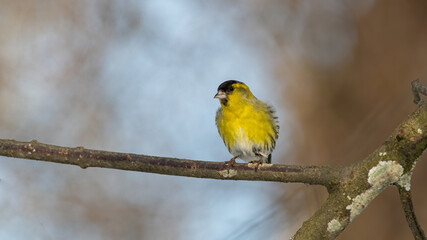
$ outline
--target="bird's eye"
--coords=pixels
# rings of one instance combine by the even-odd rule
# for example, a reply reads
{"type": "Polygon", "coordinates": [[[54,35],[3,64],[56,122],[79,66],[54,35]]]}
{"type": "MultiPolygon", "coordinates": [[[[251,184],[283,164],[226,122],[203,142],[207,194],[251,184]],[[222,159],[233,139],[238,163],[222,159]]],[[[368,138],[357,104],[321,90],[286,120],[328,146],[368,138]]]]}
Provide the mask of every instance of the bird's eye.
{"type": "Polygon", "coordinates": [[[229,90],[230,92],[234,90],[234,87],[230,87],[229,90]]]}

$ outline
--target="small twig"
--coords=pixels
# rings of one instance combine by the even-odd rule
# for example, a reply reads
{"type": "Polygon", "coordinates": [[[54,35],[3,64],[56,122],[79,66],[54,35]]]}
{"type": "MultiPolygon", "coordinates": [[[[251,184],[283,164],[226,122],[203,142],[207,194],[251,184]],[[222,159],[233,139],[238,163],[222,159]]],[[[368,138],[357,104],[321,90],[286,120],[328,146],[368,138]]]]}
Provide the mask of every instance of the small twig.
{"type": "Polygon", "coordinates": [[[420,97],[420,93],[427,96],[427,87],[423,86],[419,81],[419,79],[415,79],[417,80],[412,81],[411,86],[412,84],[412,90],[414,98],[414,103],[420,105],[424,102],[423,101],[420,97]]]}
{"type": "Polygon", "coordinates": [[[413,234],[415,240],[425,240],[426,238],[422,229],[417,220],[413,206],[413,204],[410,190],[408,191],[403,187],[402,187],[398,185],[397,186],[399,193],[402,206],[409,226],[413,234]]]}

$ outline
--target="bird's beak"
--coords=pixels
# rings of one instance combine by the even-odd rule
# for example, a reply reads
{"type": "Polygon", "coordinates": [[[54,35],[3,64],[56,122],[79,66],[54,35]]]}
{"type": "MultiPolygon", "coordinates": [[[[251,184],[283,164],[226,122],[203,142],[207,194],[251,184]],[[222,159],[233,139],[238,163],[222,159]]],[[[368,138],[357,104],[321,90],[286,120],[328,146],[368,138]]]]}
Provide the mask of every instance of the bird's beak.
{"type": "Polygon", "coordinates": [[[225,99],[226,97],[226,95],[224,91],[221,90],[220,89],[214,97],[215,98],[221,99],[225,99]]]}

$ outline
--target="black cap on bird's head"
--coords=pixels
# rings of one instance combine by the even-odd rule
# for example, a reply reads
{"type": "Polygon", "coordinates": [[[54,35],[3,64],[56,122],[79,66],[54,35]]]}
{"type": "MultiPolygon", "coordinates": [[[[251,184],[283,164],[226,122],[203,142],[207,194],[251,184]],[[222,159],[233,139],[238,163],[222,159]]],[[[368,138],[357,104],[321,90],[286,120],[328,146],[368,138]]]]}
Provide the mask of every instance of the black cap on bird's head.
{"type": "Polygon", "coordinates": [[[245,84],[241,82],[236,80],[229,80],[224,82],[218,87],[218,91],[221,90],[226,91],[224,92],[228,91],[232,91],[233,90],[233,86],[232,85],[236,83],[243,84],[245,84]]]}
{"type": "Polygon", "coordinates": [[[244,83],[234,80],[228,80],[219,85],[217,93],[214,97],[220,99],[220,100],[225,99],[227,98],[227,94],[228,94],[234,90],[233,84],[237,83],[241,84],[245,84],[244,83]]]}

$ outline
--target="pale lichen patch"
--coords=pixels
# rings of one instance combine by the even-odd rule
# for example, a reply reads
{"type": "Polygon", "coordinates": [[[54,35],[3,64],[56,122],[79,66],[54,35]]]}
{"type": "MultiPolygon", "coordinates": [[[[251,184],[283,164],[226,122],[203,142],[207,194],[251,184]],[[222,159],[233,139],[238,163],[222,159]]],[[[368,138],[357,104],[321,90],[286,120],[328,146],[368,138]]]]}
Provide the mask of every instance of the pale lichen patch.
{"type": "Polygon", "coordinates": [[[362,212],[367,205],[386,187],[391,184],[397,182],[401,177],[403,173],[403,168],[398,162],[392,161],[380,161],[377,165],[369,170],[367,182],[372,186],[364,192],[352,199],[352,203],[345,208],[350,211],[350,221],[351,221],[362,212]]]}
{"type": "Polygon", "coordinates": [[[375,185],[387,183],[393,183],[399,180],[400,176],[403,174],[403,168],[398,162],[394,161],[379,161],[379,163],[374,167],[369,170],[368,177],[368,181],[371,185],[375,185]]]}
{"type": "Polygon", "coordinates": [[[226,169],[224,170],[218,171],[218,173],[222,176],[226,178],[230,178],[237,175],[237,171],[233,169],[226,169]]]}
{"type": "Polygon", "coordinates": [[[396,183],[400,186],[404,188],[405,188],[406,191],[410,191],[411,187],[411,180],[412,172],[409,172],[405,174],[399,179],[400,180],[396,183]]]}
{"type": "Polygon", "coordinates": [[[261,166],[259,167],[265,168],[263,167],[269,168],[267,167],[271,167],[274,165],[272,164],[267,163],[263,163],[259,165],[261,166]]]}
{"type": "Polygon", "coordinates": [[[343,196],[344,196],[348,197],[346,198],[350,200],[352,199],[348,194],[347,196],[345,192],[343,192],[343,196]]]}
{"type": "Polygon", "coordinates": [[[422,134],[423,132],[421,128],[418,128],[417,131],[418,134],[422,134]]]}
{"type": "Polygon", "coordinates": [[[401,176],[401,177],[397,183],[400,186],[404,188],[405,188],[406,191],[410,191],[411,187],[411,181],[412,173],[415,167],[416,163],[416,161],[415,161],[412,166],[411,170],[409,171],[405,174],[401,176]]]}
{"type": "Polygon", "coordinates": [[[340,230],[341,228],[341,224],[338,220],[334,219],[332,219],[328,224],[327,231],[333,233],[340,230]]]}
{"type": "Polygon", "coordinates": [[[386,156],[387,154],[387,152],[379,152],[379,156],[386,156]]]}
{"type": "Polygon", "coordinates": [[[273,164],[265,163],[249,162],[248,165],[248,167],[255,169],[256,167],[257,169],[264,168],[268,168],[273,166],[273,164]]]}

